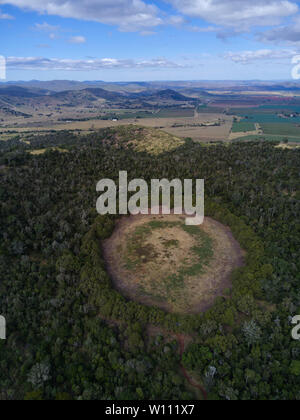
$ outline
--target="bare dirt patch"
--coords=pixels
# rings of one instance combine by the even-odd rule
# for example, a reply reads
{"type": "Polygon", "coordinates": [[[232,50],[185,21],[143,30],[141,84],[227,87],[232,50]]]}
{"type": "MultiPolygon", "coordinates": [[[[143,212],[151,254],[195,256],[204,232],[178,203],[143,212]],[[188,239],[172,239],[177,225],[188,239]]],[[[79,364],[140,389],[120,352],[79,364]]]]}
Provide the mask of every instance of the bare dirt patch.
{"type": "Polygon", "coordinates": [[[28,152],[32,155],[41,155],[47,152],[48,151],[52,150],[53,151],[57,151],[61,153],[67,153],[68,151],[64,149],[57,147],[49,147],[51,148],[42,149],[38,149],[30,151],[28,152]]]}
{"type": "Polygon", "coordinates": [[[283,144],[284,143],[280,144],[274,147],[276,148],[285,149],[289,149],[289,150],[293,149],[297,149],[300,148],[300,146],[299,145],[283,144]]]}
{"type": "Polygon", "coordinates": [[[189,229],[185,225],[185,216],[169,215],[146,216],[141,215],[121,218],[118,222],[112,237],[102,243],[108,271],[111,276],[114,287],[122,293],[125,297],[143,304],[158,307],[172,313],[187,313],[191,314],[203,312],[212,306],[216,297],[223,295],[224,290],[231,287],[231,274],[234,269],[243,266],[245,253],[234,238],[229,228],[210,218],[206,218],[203,225],[189,229]]]}

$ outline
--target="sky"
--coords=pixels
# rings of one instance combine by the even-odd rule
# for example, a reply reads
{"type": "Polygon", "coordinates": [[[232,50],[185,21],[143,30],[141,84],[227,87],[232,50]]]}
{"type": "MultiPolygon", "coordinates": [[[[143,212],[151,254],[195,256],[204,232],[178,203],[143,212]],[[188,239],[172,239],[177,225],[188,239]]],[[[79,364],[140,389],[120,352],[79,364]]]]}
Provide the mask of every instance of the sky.
{"type": "Polygon", "coordinates": [[[6,58],[6,80],[43,80],[66,79],[71,80],[136,81],[179,80],[292,80],[293,58],[300,55],[300,1],[287,0],[90,0],[0,0],[0,55],[6,58]]]}

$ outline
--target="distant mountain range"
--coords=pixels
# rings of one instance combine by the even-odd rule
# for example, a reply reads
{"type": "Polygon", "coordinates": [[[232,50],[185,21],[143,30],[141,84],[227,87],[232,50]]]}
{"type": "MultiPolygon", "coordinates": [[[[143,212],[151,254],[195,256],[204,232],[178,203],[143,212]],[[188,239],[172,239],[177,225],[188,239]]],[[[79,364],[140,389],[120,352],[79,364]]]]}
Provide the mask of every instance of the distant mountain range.
{"type": "Polygon", "coordinates": [[[89,88],[101,88],[105,90],[117,92],[124,92],[139,93],[147,91],[160,91],[169,89],[179,91],[183,94],[187,89],[192,90],[219,90],[217,91],[228,90],[236,91],[243,90],[262,90],[264,89],[268,91],[280,90],[284,91],[289,90],[299,91],[300,87],[300,81],[223,81],[180,81],[134,82],[118,82],[90,81],[82,81],[84,82],[65,80],[42,81],[36,80],[30,81],[19,81],[0,83],[0,89],[11,86],[18,86],[30,89],[35,89],[52,92],[58,92],[76,90],[81,90],[89,88]]]}
{"type": "Polygon", "coordinates": [[[1,86],[0,89],[0,96],[20,97],[25,98],[32,98],[51,94],[51,92],[45,89],[21,87],[22,86],[11,85],[13,86],[1,86]]]}
{"type": "Polygon", "coordinates": [[[48,90],[35,87],[23,87],[16,85],[9,86],[5,85],[0,87],[0,96],[27,98],[40,98],[44,96],[55,98],[58,100],[73,100],[77,98],[83,97],[93,100],[93,98],[101,98],[110,101],[114,101],[126,98],[131,98],[135,99],[140,98],[148,101],[159,100],[189,101],[193,101],[195,99],[183,95],[173,90],[169,89],[158,91],[147,91],[138,93],[122,92],[113,92],[101,88],[91,87],[78,90],[70,90],[55,92],[48,90]]]}
{"type": "MultiPolygon", "coordinates": [[[[30,112],[29,109],[34,109],[34,112],[39,112],[39,108],[46,107],[50,107],[49,110],[61,107],[99,108],[105,103],[108,107],[117,108],[132,108],[136,109],[153,107],[158,106],[167,106],[186,105],[194,103],[197,99],[182,94],[172,89],[157,90],[153,89],[144,89],[132,92],[123,90],[120,86],[120,91],[112,90],[107,90],[100,87],[90,86],[86,87],[85,84],[80,84],[82,89],[78,89],[79,85],[76,84],[76,88],[71,90],[55,91],[44,88],[48,85],[36,83],[19,85],[6,84],[0,86],[0,110],[6,114],[16,113],[17,111],[30,112]]],[[[54,82],[57,88],[59,83],[54,82]]]]}
{"type": "Polygon", "coordinates": [[[0,88],[13,85],[14,86],[18,86],[22,87],[39,89],[48,91],[57,92],[69,90],[81,90],[87,87],[92,86],[99,86],[105,82],[82,82],[63,80],[43,81],[33,80],[31,81],[19,81],[3,83],[0,83],[0,88]]]}
{"type": "Polygon", "coordinates": [[[57,119],[87,119],[98,116],[100,112],[119,109],[142,110],[149,111],[166,108],[192,108],[200,103],[205,105],[231,103],[235,99],[239,104],[243,101],[257,103],[257,99],[266,94],[275,97],[279,96],[277,92],[281,92],[280,96],[292,98],[300,93],[300,82],[261,82],[257,81],[247,82],[222,81],[214,82],[209,81],[197,82],[154,82],[110,83],[99,81],[90,82],[58,81],[45,82],[41,81],[0,83],[0,121],[6,121],[6,117],[17,116],[22,116],[27,119],[38,117],[57,119]]]}

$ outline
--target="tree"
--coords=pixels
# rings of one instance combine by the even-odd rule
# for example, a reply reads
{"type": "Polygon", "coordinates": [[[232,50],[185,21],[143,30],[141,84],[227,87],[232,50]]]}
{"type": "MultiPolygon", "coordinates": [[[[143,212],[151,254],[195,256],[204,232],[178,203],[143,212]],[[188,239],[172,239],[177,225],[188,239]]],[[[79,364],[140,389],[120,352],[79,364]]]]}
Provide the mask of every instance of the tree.
{"type": "Polygon", "coordinates": [[[243,333],[247,343],[249,347],[250,347],[260,341],[261,337],[262,334],[261,329],[256,323],[254,320],[249,321],[251,322],[246,322],[243,327],[243,333]]]}
{"type": "Polygon", "coordinates": [[[50,380],[50,367],[48,363],[46,362],[42,362],[44,363],[39,363],[33,366],[28,376],[28,382],[30,382],[34,387],[39,388],[43,387],[46,382],[50,380]]]}
{"type": "Polygon", "coordinates": [[[300,375],[300,361],[293,361],[290,367],[290,371],[292,375],[299,377],[300,375]]]}

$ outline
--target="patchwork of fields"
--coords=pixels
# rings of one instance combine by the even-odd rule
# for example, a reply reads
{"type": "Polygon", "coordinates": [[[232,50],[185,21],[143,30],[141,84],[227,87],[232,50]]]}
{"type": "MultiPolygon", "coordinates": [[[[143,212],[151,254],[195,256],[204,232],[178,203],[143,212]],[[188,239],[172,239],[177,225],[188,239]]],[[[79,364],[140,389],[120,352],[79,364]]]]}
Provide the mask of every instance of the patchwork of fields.
{"type": "Polygon", "coordinates": [[[197,142],[218,141],[227,141],[232,127],[232,117],[222,114],[205,113],[197,114],[194,110],[184,109],[177,109],[177,116],[175,109],[161,110],[160,115],[154,114],[150,117],[134,118],[132,113],[130,118],[121,118],[110,120],[97,119],[86,121],[67,122],[56,124],[46,125],[42,125],[38,127],[15,127],[12,129],[2,129],[0,133],[0,140],[6,140],[20,135],[28,137],[35,135],[34,133],[53,133],[59,131],[67,131],[85,134],[105,128],[114,128],[120,126],[135,125],[159,129],[177,137],[183,138],[190,138],[197,142]],[[181,116],[183,111],[187,116],[181,116]],[[162,115],[169,115],[169,117],[162,117],[162,115]],[[187,117],[192,111],[192,116],[187,117]]]}
{"type": "Polygon", "coordinates": [[[235,139],[252,140],[259,139],[269,141],[281,141],[295,143],[299,143],[300,135],[300,106],[296,105],[265,105],[260,107],[248,108],[241,108],[233,109],[228,113],[234,113],[236,119],[233,124],[231,137],[235,139]],[[259,128],[257,133],[253,132],[259,128]]]}
{"type": "Polygon", "coordinates": [[[0,105],[0,140],[9,140],[20,136],[27,141],[29,137],[37,132],[47,134],[65,130],[66,131],[84,134],[104,128],[128,125],[136,125],[163,130],[167,133],[182,139],[189,138],[197,142],[223,142],[239,140],[259,140],[298,143],[300,138],[300,98],[290,92],[288,96],[272,92],[260,92],[260,94],[252,92],[220,92],[184,89],[180,93],[173,90],[152,90],[143,94],[126,92],[126,94],[97,89],[77,91],[65,91],[47,97],[37,96],[30,100],[9,96],[9,92],[2,96],[2,109],[0,105]],[[10,101],[10,113],[6,101],[10,101]],[[19,103],[25,103],[20,108],[19,103]]]}

